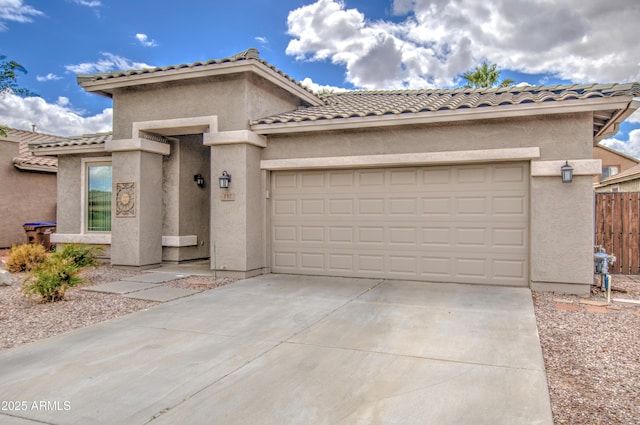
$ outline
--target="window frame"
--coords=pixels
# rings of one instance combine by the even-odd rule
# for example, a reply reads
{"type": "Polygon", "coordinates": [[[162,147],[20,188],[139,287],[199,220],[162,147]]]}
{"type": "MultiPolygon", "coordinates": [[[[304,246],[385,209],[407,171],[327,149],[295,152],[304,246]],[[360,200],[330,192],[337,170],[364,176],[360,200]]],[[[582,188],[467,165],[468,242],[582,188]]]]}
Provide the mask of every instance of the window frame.
{"type": "Polygon", "coordinates": [[[618,165],[608,165],[602,167],[602,170],[600,179],[603,180],[616,175],[620,173],[620,166],[618,165]],[[612,173],[613,169],[615,169],[615,173],[612,173]],[[606,171],[607,175],[605,177],[605,173],[606,171]]]}
{"type": "Polygon", "coordinates": [[[103,231],[88,230],[89,218],[88,216],[89,212],[88,200],[89,190],[89,167],[94,166],[110,166],[112,171],[111,188],[111,203],[110,207],[111,211],[111,222],[113,219],[113,172],[112,157],[92,157],[90,158],[82,158],[81,177],[82,184],[81,185],[81,234],[111,234],[111,230],[103,231]]]}

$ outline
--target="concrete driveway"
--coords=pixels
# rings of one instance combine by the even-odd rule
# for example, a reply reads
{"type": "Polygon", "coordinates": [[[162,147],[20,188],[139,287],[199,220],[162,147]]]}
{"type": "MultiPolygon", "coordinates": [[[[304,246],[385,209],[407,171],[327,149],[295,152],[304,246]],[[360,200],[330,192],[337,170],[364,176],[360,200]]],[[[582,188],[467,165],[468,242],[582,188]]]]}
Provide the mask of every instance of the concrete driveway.
{"type": "Polygon", "coordinates": [[[252,424],[403,424],[491,424],[552,424],[548,388],[529,289],[360,279],[267,275],[240,282],[35,343],[0,352],[0,423],[5,424],[252,424]]]}

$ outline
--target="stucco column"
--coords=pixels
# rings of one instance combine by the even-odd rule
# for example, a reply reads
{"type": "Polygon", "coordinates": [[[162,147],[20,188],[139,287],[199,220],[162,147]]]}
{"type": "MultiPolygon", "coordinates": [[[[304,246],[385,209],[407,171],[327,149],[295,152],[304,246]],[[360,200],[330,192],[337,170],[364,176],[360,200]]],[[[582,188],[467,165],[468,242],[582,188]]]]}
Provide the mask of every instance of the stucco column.
{"type": "Polygon", "coordinates": [[[531,268],[530,277],[532,289],[562,291],[574,293],[588,293],[593,282],[594,209],[593,174],[600,172],[600,160],[568,160],[575,170],[572,183],[563,183],[560,176],[560,168],[565,161],[533,161],[532,166],[531,195],[531,268]]]}
{"type": "Polygon", "coordinates": [[[264,143],[252,133],[243,131],[235,131],[211,134],[205,134],[205,145],[211,146],[211,269],[216,270],[218,275],[244,278],[262,274],[266,266],[264,243],[264,235],[265,199],[263,183],[263,172],[260,168],[261,150],[264,143]],[[227,171],[232,177],[229,189],[219,189],[218,179],[223,171],[227,171]]]}
{"type": "Polygon", "coordinates": [[[114,189],[114,209],[112,215],[111,248],[111,261],[113,265],[139,267],[148,267],[162,263],[162,195],[162,157],[170,152],[167,144],[140,139],[114,140],[106,148],[112,151],[112,174],[114,189]],[[118,205],[118,188],[124,188],[126,184],[126,208],[118,205]]]}

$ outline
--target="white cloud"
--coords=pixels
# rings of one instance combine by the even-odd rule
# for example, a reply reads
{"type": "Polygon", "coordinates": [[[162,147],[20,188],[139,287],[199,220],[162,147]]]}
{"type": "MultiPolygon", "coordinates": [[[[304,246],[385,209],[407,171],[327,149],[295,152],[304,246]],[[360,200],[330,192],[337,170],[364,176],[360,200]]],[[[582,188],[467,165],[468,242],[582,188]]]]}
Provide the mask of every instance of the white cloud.
{"type": "Polygon", "coordinates": [[[254,39],[258,42],[262,44],[268,44],[269,42],[268,38],[263,36],[256,36],[254,39]]]}
{"type": "Polygon", "coordinates": [[[640,109],[637,109],[633,114],[628,117],[626,121],[628,122],[635,123],[640,123],[640,109]]]}
{"type": "Polygon", "coordinates": [[[599,143],[603,145],[623,153],[630,156],[640,159],[640,129],[635,129],[630,131],[628,141],[622,141],[618,139],[613,138],[604,140],[599,143]]]}
{"type": "Polygon", "coordinates": [[[40,16],[44,15],[44,13],[28,5],[24,4],[23,0],[0,0],[0,31],[7,31],[6,21],[10,21],[22,23],[28,23],[33,22],[32,17],[40,16]]]}
{"type": "Polygon", "coordinates": [[[143,46],[148,47],[154,47],[158,46],[158,45],[155,40],[150,40],[146,34],[139,33],[135,35],[136,38],[143,46]]]}
{"type": "Polygon", "coordinates": [[[364,88],[380,88],[450,86],[458,84],[460,74],[471,69],[484,60],[498,64],[499,68],[536,74],[545,73],[576,82],[621,82],[640,79],[640,45],[635,28],[640,18],[640,3],[627,0],[611,0],[604,6],[600,0],[497,0],[493,2],[479,2],[475,0],[394,0],[392,10],[401,21],[370,20],[355,8],[348,9],[342,0],[319,0],[290,12],[288,18],[288,32],[292,37],[285,52],[301,60],[327,60],[344,66],[347,81],[364,88]]]}
{"type": "Polygon", "coordinates": [[[36,76],[36,80],[39,82],[43,82],[50,81],[59,80],[63,78],[52,73],[48,73],[48,74],[44,76],[39,76],[41,75],[36,76]]]}
{"type": "Polygon", "coordinates": [[[101,6],[101,1],[95,0],[73,0],[74,3],[84,6],[91,7],[97,7],[101,6]]]}
{"type": "Polygon", "coordinates": [[[73,65],[66,65],[65,67],[67,70],[77,74],[86,74],[108,72],[118,70],[125,70],[136,69],[153,68],[153,66],[142,63],[134,62],[126,58],[106,52],[101,52],[102,58],[94,62],[89,62],[73,65]]]}
{"type": "Polygon", "coordinates": [[[329,92],[342,92],[349,90],[344,88],[328,85],[321,85],[314,82],[311,78],[307,77],[300,81],[300,84],[311,90],[316,93],[319,93],[324,91],[329,92]]]}
{"type": "Polygon", "coordinates": [[[59,97],[55,104],[47,103],[44,99],[37,97],[28,97],[24,98],[11,94],[4,94],[0,103],[0,124],[19,129],[31,131],[32,124],[36,124],[38,132],[62,136],[68,136],[110,131],[112,127],[112,108],[105,109],[100,113],[93,116],[83,116],[72,108],[68,98],[59,97]]]}

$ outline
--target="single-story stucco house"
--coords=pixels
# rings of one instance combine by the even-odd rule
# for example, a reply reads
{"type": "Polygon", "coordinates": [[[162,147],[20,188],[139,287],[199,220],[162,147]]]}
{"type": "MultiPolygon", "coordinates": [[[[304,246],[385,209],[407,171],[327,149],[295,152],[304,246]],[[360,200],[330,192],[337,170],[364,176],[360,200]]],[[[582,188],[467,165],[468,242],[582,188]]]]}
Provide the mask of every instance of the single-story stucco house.
{"type": "Polygon", "coordinates": [[[618,125],[639,106],[640,83],[510,87],[490,89],[437,89],[382,91],[356,91],[317,96],[259,57],[255,48],[229,58],[158,68],[77,76],[84,90],[114,99],[113,134],[31,145],[36,155],[55,155],[59,158],[57,243],[78,242],[106,245],[112,265],[146,268],[165,262],[179,262],[207,258],[217,274],[244,277],[267,273],[282,273],[516,286],[585,293],[593,281],[593,176],[601,173],[601,162],[592,158],[595,143],[616,132],[618,125]],[[562,183],[561,166],[573,168],[572,182],[562,183]]]}
{"type": "Polygon", "coordinates": [[[9,128],[5,136],[0,136],[0,249],[27,242],[27,237],[23,224],[33,222],[56,222],[56,192],[57,158],[48,156],[34,156],[29,148],[29,144],[33,143],[56,140],[60,137],[42,133],[9,128]]]}
{"type": "Polygon", "coordinates": [[[638,159],[615,150],[601,144],[594,147],[594,159],[600,159],[602,163],[602,174],[594,177],[594,186],[598,184],[601,181],[612,177],[629,169],[637,166],[640,162],[638,159]]]}

